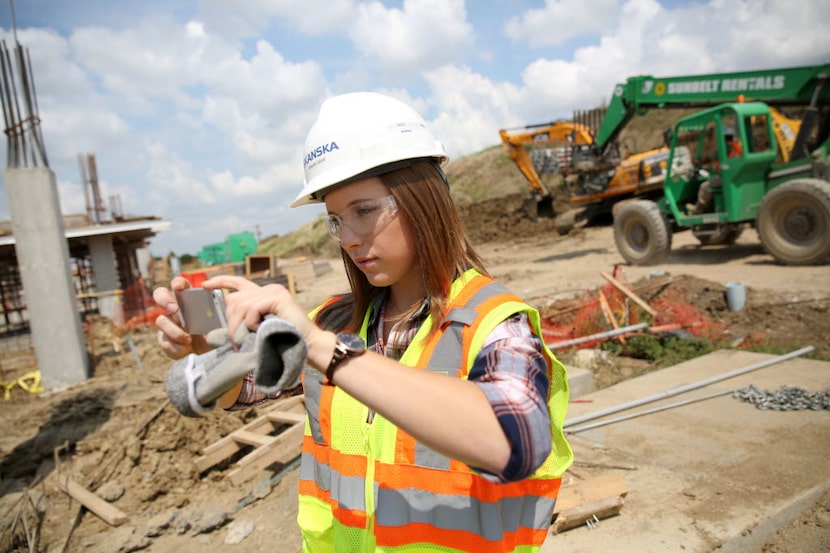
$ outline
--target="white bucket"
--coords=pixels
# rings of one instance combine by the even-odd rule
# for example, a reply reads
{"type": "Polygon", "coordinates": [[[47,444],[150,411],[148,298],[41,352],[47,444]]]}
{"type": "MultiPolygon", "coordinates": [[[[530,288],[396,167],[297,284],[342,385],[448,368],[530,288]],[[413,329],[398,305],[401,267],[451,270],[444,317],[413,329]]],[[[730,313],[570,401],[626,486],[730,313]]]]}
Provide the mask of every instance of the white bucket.
{"type": "Polygon", "coordinates": [[[728,282],[726,285],[726,291],[725,293],[727,306],[729,310],[734,312],[740,310],[744,307],[746,296],[745,287],[742,282],[728,282]]]}

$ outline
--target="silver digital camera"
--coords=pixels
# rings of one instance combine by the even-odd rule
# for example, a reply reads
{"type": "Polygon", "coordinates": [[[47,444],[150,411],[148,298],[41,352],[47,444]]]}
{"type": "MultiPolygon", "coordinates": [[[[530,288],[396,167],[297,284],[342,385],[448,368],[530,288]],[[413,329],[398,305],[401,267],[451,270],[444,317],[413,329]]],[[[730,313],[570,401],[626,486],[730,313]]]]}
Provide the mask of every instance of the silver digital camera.
{"type": "Polygon", "coordinates": [[[179,317],[182,327],[190,334],[204,335],[215,329],[226,327],[224,294],[222,290],[209,290],[202,288],[189,288],[175,293],[179,307],[179,317]]]}

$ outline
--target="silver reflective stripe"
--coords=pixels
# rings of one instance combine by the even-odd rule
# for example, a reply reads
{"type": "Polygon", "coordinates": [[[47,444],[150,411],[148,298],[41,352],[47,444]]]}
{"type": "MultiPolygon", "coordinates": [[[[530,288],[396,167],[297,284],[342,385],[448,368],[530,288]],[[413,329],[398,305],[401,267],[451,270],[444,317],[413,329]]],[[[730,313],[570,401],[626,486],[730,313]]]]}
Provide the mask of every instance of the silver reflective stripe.
{"type": "Polygon", "coordinates": [[[424,523],[443,530],[462,530],[474,533],[488,540],[496,541],[503,539],[503,534],[517,531],[520,528],[547,528],[551,522],[550,518],[556,501],[545,497],[529,496],[504,498],[495,502],[482,502],[468,496],[456,495],[440,495],[413,488],[394,490],[380,488],[376,512],[378,526],[397,527],[413,523],[424,523]]]}
{"type": "Polygon", "coordinates": [[[458,370],[462,354],[462,332],[465,327],[471,325],[475,320],[477,307],[486,301],[497,295],[510,293],[503,285],[491,282],[478,290],[468,301],[464,306],[452,309],[443,322],[446,327],[442,336],[435,348],[429,360],[428,370],[439,370],[435,368],[443,368],[452,367],[450,374],[458,370]]]}
{"type": "Polygon", "coordinates": [[[299,480],[313,481],[317,487],[330,493],[331,487],[331,471],[329,466],[321,463],[317,463],[312,454],[303,452],[301,455],[301,462],[299,480]]]}
{"type": "Polygon", "coordinates": [[[416,466],[438,469],[443,470],[448,470],[450,466],[450,459],[447,457],[436,452],[430,448],[424,445],[420,442],[416,442],[415,451],[415,457],[414,462],[416,466]]]}
{"type": "Polygon", "coordinates": [[[308,416],[309,424],[312,436],[315,442],[320,443],[324,443],[322,432],[319,421],[320,400],[321,394],[323,374],[310,366],[306,365],[304,372],[304,393],[306,409],[308,416]]]}
{"type": "Polygon", "coordinates": [[[318,463],[310,453],[302,453],[301,458],[300,480],[313,481],[317,487],[330,493],[331,498],[337,501],[340,507],[345,509],[365,511],[365,490],[366,478],[355,476],[349,477],[340,475],[338,471],[332,470],[328,464],[318,463]]]}

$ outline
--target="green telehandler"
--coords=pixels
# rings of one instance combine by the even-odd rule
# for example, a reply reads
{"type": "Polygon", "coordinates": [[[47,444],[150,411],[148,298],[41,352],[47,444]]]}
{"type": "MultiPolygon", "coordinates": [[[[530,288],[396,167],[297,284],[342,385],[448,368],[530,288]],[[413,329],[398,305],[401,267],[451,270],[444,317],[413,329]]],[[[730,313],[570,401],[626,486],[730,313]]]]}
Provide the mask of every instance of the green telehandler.
{"type": "MultiPolygon", "coordinates": [[[[614,211],[614,238],[619,252],[628,263],[635,265],[654,265],[664,262],[670,254],[673,233],[690,229],[703,245],[726,245],[734,243],[746,227],[755,227],[764,248],[777,262],[787,265],[820,265],[830,262],[830,88],[825,84],[830,75],[830,64],[818,66],[756,73],[757,84],[779,89],[783,106],[797,100],[805,105],[796,108],[799,117],[792,118],[791,133],[783,133],[780,106],[771,102],[750,101],[724,103],[695,113],[677,121],[671,132],[668,170],[660,198],[626,200],[617,204],[614,211]],[[674,166],[671,160],[677,151],[692,157],[692,165],[674,166]]],[[[772,95],[767,91],[757,95],[772,95]]]]}

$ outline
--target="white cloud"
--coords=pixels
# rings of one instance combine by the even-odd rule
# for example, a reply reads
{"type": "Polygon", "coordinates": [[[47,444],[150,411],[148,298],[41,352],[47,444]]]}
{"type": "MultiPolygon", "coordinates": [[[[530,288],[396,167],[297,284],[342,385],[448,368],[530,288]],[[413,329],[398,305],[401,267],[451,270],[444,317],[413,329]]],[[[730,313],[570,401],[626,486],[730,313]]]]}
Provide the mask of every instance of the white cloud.
{"type": "Polygon", "coordinates": [[[203,0],[200,7],[203,16],[211,29],[224,35],[243,37],[257,36],[263,33],[276,21],[282,21],[284,27],[294,29],[313,36],[339,33],[350,26],[350,22],[354,17],[356,3],[352,0],[305,0],[299,3],[294,0],[247,0],[243,2],[229,3],[225,0],[203,0]]]}
{"type": "Polygon", "coordinates": [[[200,203],[213,204],[217,202],[217,198],[209,187],[199,178],[195,175],[189,163],[182,159],[165,144],[157,143],[147,144],[146,151],[149,158],[149,165],[146,176],[150,185],[159,189],[170,198],[191,203],[200,203]]]}
{"type": "Polygon", "coordinates": [[[432,107],[438,115],[432,122],[433,131],[452,157],[464,156],[499,142],[498,129],[516,121],[515,111],[520,102],[520,91],[514,85],[507,83],[494,83],[467,68],[447,66],[430,72],[424,76],[431,89],[432,107]]]}
{"type": "Polygon", "coordinates": [[[473,29],[466,19],[466,13],[463,0],[404,0],[403,9],[389,8],[376,1],[360,4],[358,8],[359,16],[350,34],[357,50],[387,73],[397,75],[412,73],[463,58],[473,39],[473,29]]]}
{"type": "Polygon", "coordinates": [[[504,34],[514,42],[525,42],[535,48],[562,44],[574,38],[586,35],[595,35],[608,31],[620,14],[620,0],[545,0],[545,7],[528,10],[518,16],[512,17],[505,25],[504,34]]]}

